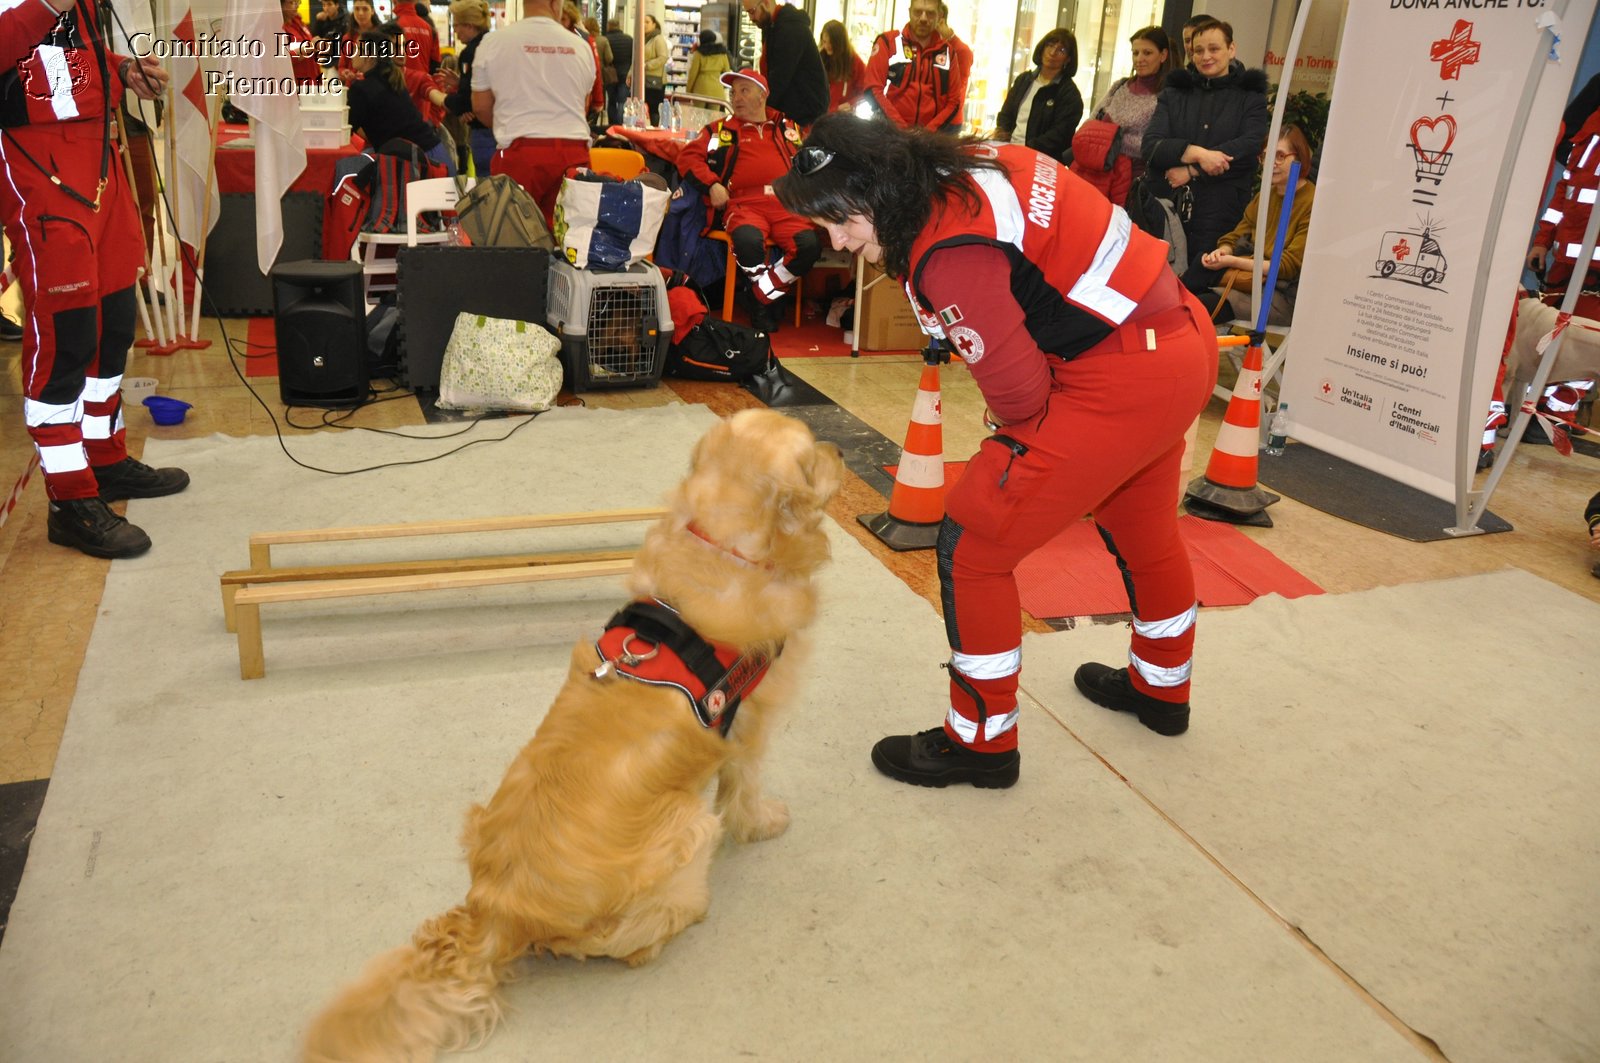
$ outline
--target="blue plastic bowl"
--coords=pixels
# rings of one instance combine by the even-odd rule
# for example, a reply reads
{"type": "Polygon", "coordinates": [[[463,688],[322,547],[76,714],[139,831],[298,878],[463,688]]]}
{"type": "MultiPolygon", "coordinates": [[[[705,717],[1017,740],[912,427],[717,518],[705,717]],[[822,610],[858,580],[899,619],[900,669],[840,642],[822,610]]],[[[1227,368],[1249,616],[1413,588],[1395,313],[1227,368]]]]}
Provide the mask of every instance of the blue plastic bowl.
{"type": "Polygon", "coordinates": [[[145,398],[143,402],[157,425],[174,425],[182,423],[185,419],[186,413],[193,405],[170,397],[153,395],[145,398]]]}

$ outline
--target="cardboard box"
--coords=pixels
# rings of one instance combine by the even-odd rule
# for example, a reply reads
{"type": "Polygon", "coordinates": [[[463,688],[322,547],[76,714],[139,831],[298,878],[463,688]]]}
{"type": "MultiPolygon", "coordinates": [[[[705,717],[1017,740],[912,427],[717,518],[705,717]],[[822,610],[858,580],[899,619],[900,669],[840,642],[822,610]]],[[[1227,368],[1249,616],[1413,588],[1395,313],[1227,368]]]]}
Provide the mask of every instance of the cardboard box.
{"type": "Polygon", "coordinates": [[[882,270],[865,264],[863,282],[865,287],[856,319],[860,349],[872,351],[895,350],[920,351],[927,345],[927,335],[922,331],[901,282],[883,275],[882,270]]]}

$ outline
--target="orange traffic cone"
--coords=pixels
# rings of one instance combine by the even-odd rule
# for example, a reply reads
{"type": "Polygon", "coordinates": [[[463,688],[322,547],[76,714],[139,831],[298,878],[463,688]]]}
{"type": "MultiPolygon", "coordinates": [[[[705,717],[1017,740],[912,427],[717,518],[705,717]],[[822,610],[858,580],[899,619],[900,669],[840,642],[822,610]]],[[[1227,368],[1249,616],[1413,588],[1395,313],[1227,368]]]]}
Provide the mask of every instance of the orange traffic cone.
{"type": "Polygon", "coordinates": [[[931,548],[936,545],[939,528],[944,516],[944,465],[942,449],[942,412],[937,364],[925,364],[887,511],[876,515],[860,515],[859,521],[890,548],[899,551],[931,548]]]}
{"type": "Polygon", "coordinates": [[[1202,518],[1271,528],[1272,521],[1265,508],[1280,500],[1280,496],[1261,489],[1257,483],[1263,359],[1261,346],[1257,342],[1248,348],[1205,474],[1189,483],[1186,495],[1189,513],[1202,518]]]}

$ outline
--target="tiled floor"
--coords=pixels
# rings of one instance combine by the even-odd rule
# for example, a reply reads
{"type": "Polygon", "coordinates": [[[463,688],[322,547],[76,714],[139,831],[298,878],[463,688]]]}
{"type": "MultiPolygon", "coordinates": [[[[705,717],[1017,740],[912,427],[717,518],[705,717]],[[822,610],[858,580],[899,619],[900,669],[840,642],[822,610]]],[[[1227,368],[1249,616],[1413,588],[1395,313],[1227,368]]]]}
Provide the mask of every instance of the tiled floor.
{"type": "MultiPolygon", "coordinates": [[[[51,771],[109,566],[46,542],[44,491],[36,474],[0,533],[0,743],[0,910],[8,906],[26,836],[51,771]]],[[[1600,483],[1600,459],[1582,454],[1564,459],[1547,446],[1522,446],[1491,507],[1515,526],[1514,533],[1424,544],[1406,542],[1339,521],[1287,499],[1271,509],[1276,527],[1244,531],[1331,594],[1517,566],[1598,602],[1600,591],[1580,523],[1583,505],[1600,483]]],[[[156,427],[142,408],[128,411],[129,447],[136,456],[150,436],[280,435],[288,453],[304,430],[291,427],[277,395],[276,378],[246,378],[232,365],[213,321],[201,331],[216,341],[210,348],[160,358],[135,351],[127,375],[156,377],[161,391],[194,404],[182,426],[156,427]]],[[[794,358],[788,368],[838,405],[823,414],[831,425],[848,424],[842,443],[874,463],[886,447],[892,454],[903,436],[923,365],[918,357],[794,358]]],[[[835,519],[920,594],[937,603],[937,584],[930,552],[894,554],[860,528],[854,516],[883,509],[883,497],[867,482],[856,478],[841,493],[832,510],[835,519]]],[[[22,425],[18,346],[0,345],[0,491],[7,491],[28,466],[31,449],[22,425]]],[[[617,408],[695,401],[722,413],[758,402],[736,386],[669,381],[659,388],[586,393],[583,402],[617,408]]],[[[970,455],[983,435],[981,398],[960,364],[942,370],[943,442],[946,458],[970,455]]],[[[345,420],[341,429],[401,428],[424,421],[417,403],[408,399],[373,404],[345,420]]],[[[1213,401],[1201,422],[1193,470],[1202,471],[1223,407],[1213,401]]],[[[293,422],[316,425],[322,417],[299,409],[293,422]]],[[[1495,616],[1483,617],[1484,644],[1492,642],[1495,616]]],[[[244,321],[225,325],[233,337],[243,339],[244,321]]]]}

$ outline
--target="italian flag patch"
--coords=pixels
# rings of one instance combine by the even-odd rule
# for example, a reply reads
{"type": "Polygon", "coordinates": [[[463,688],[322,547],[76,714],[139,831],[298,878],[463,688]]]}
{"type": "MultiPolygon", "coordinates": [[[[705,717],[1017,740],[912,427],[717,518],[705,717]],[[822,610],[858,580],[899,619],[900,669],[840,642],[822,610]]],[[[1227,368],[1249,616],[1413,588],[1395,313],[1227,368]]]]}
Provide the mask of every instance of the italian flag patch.
{"type": "Polygon", "coordinates": [[[947,327],[955,324],[964,319],[957,305],[953,304],[937,312],[938,316],[943,325],[947,327]]]}

